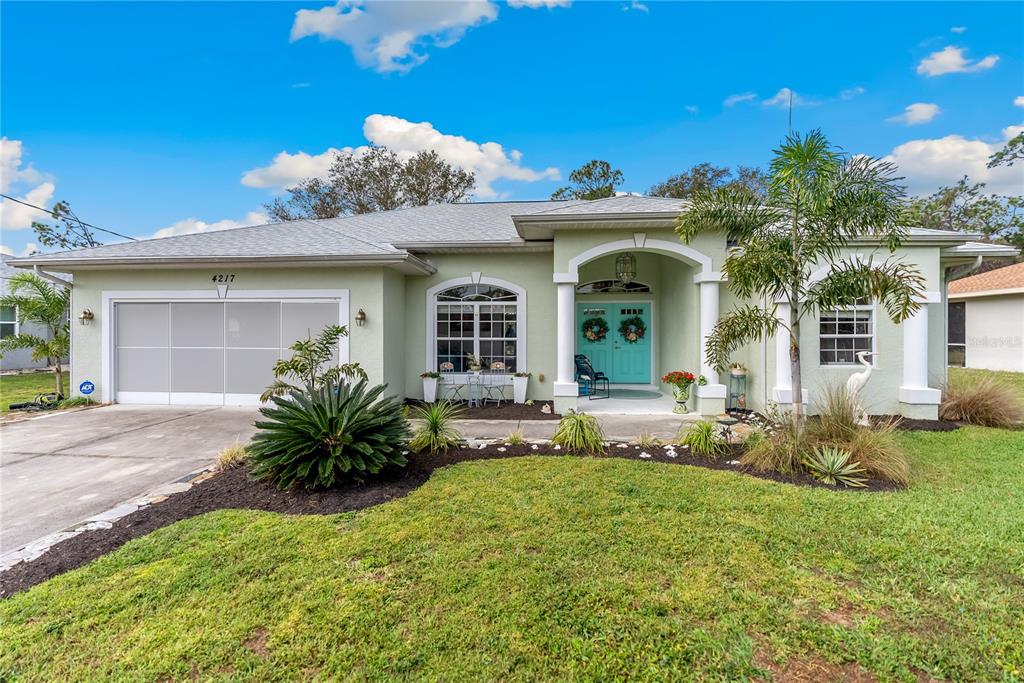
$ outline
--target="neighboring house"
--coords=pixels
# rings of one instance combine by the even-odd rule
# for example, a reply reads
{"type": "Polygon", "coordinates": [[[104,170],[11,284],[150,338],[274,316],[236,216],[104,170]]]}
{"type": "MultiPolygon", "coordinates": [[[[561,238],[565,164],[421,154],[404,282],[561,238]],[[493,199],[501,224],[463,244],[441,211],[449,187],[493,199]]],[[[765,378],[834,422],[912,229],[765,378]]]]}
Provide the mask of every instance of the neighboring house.
{"type": "Polygon", "coordinates": [[[952,281],[949,285],[949,352],[950,364],[982,369],[1024,372],[1024,262],[952,281]]]}
{"type": "MultiPolygon", "coordinates": [[[[28,322],[23,325],[19,323],[17,312],[14,307],[0,306],[0,339],[21,333],[37,335],[48,339],[50,335],[49,330],[44,326],[28,322]]],[[[45,359],[37,361],[32,360],[31,349],[19,349],[2,354],[0,358],[0,371],[46,368],[47,364],[45,359]]],[[[7,262],[12,258],[7,256],[0,256],[0,294],[7,294],[9,278],[26,271],[10,266],[7,262]]],[[[66,275],[60,274],[60,278],[69,279],[66,275]]]]}
{"type": "MultiPolygon", "coordinates": [[[[158,403],[252,404],[271,379],[271,366],[293,340],[335,322],[349,326],[351,334],[340,343],[340,360],[360,362],[373,382],[385,382],[401,397],[422,397],[420,373],[450,361],[461,376],[467,351],[505,363],[509,371],[530,371],[529,398],[555,400],[557,409],[599,404],[578,396],[573,354],[583,353],[616,384],[668,391],[658,380],[668,370],[689,370],[706,375],[709,385],[696,389],[696,409],[712,415],[725,409],[726,379],[707,364],[702,345],[720,315],[741,303],[728,289],[721,272],[728,248],[724,234],[703,234],[686,246],[672,230],[682,204],[674,199],[621,196],[599,200],[444,204],[325,220],[305,220],[133,242],[20,259],[17,263],[73,272],[73,319],[87,309],[95,316],[89,325],[74,325],[72,387],[90,379],[102,401],[158,403]],[[582,323],[595,317],[606,320],[608,335],[583,335],[582,323]],[[620,332],[620,325],[638,317],[643,332],[629,342],[620,332]],[[633,282],[623,283],[617,272],[632,265],[633,282]]],[[[917,229],[899,250],[897,256],[917,265],[926,279],[923,308],[898,327],[870,302],[831,313],[817,325],[803,325],[804,386],[812,403],[824,386],[841,382],[861,368],[854,363],[855,350],[878,350],[877,371],[864,392],[871,411],[935,418],[945,371],[945,271],[987,256],[1015,254],[1011,248],[969,242],[978,236],[917,229]]],[[[750,368],[745,404],[752,409],[792,401],[787,344],[781,337],[742,348],[733,357],[750,368]]],[[[867,258],[879,251],[877,241],[854,242],[849,252],[867,258]]]]}

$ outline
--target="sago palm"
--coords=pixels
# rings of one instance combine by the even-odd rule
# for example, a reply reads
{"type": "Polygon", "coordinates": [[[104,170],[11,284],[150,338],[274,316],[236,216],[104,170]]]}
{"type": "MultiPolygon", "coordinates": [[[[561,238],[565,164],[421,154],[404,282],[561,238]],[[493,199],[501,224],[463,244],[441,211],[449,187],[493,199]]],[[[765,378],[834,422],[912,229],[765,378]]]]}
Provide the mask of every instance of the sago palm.
{"type": "Polygon", "coordinates": [[[723,267],[730,289],[740,298],[766,301],[766,305],[744,305],[721,316],[706,344],[708,359],[719,371],[724,371],[732,352],[750,342],[775,335],[780,326],[788,330],[794,414],[799,429],[804,417],[800,363],[800,327],[802,319],[864,299],[877,300],[896,324],[901,322],[918,310],[924,279],[917,269],[894,258],[893,254],[909,232],[901,218],[905,211],[905,192],[892,164],[864,156],[850,156],[832,147],[820,131],[790,135],[776,151],[770,165],[767,199],[759,197],[743,189],[730,187],[694,193],[690,207],[677,218],[676,232],[685,243],[706,231],[722,232],[740,247],[729,252],[723,267]],[[845,251],[851,242],[864,238],[877,243],[868,259],[853,258],[845,251]],[[778,317],[776,302],[789,302],[788,320],[778,317]],[[822,267],[828,274],[815,282],[811,276],[822,267]]]}
{"type": "Polygon", "coordinates": [[[30,349],[33,361],[45,360],[54,367],[56,392],[64,395],[62,360],[69,355],[70,341],[69,322],[70,288],[52,284],[34,273],[18,273],[8,281],[8,293],[0,297],[0,305],[15,307],[20,326],[30,322],[45,327],[48,333],[48,337],[24,333],[20,333],[0,340],[0,354],[19,349],[30,349]]]}

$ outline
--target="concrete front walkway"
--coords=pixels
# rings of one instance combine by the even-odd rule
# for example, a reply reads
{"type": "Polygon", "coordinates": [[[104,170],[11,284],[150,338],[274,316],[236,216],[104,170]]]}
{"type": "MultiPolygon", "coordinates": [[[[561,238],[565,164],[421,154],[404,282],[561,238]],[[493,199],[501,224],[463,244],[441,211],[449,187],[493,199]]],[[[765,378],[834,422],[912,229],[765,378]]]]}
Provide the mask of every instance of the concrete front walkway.
{"type": "MultiPolygon", "coordinates": [[[[675,436],[681,424],[701,420],[699,415],[640,415],[598,414],[593,414],[601,425],[607,439],[614,441],[629,441],[642,433],[648,433],[661,439],[670,439],[675,436]]],[[[515,430],[522,429],[525,439],[550,439],[557,429],[558,420],[457,420],[456,426],[466,439],[476,439],[501,438],[515,430]]]]}
{"type": "Polygon", "coordinates": [[[252,408],[116,405],[65,413],[53,413],[0,426],[0,555],[16,550],[28,542],[60,530],[212,463],[220,450],[238,440],[246,443],[254,431],[253,422],[258,413],[252,408]]]}

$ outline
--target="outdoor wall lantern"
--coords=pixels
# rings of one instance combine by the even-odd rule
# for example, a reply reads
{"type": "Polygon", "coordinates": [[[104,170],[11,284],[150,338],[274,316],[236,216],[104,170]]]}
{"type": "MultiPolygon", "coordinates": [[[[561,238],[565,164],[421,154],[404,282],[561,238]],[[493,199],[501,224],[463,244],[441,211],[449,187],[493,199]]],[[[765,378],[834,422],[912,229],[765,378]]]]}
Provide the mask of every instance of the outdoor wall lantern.
{"type": "Polygon", "coordinates": [[[626,252],[619,255],[616,259],[616,277],[624,284],[629,284],[636,278],[636,258],[634,254],[626,252]]]}
{"type": "Polygon", "coordinates": [[[94,315],[90,309],[84,309],[79,316],[80,324],[85,325],[89,324],[94,320],[94,315]]]}
{"type": "Polygon", "coordinates": [[[355,321],[357,326],[361,327],[365,325],[367,318],[366,314],[364,310],[360,308],[357,313],[355,317],[355,321]]]}

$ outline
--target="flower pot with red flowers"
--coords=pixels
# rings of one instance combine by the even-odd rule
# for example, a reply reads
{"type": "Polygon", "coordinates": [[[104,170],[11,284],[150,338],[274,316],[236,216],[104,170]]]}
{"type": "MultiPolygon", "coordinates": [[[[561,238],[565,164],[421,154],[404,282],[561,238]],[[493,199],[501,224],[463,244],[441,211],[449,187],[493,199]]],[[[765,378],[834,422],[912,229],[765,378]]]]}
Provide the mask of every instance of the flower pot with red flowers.
{"type": "Polygon", "coordinates": [[[702,375],[698,376],[691,372],[687,371],[673,371],[664,375],[661,379],[662,382],[673,387],[673,391],[676,404],[672,412],[684,414],[689,412],[687,404],[690,396],[690,387],[695,383],[699,386],[703,386],[707,384],[707,379],[702,375]]]}

